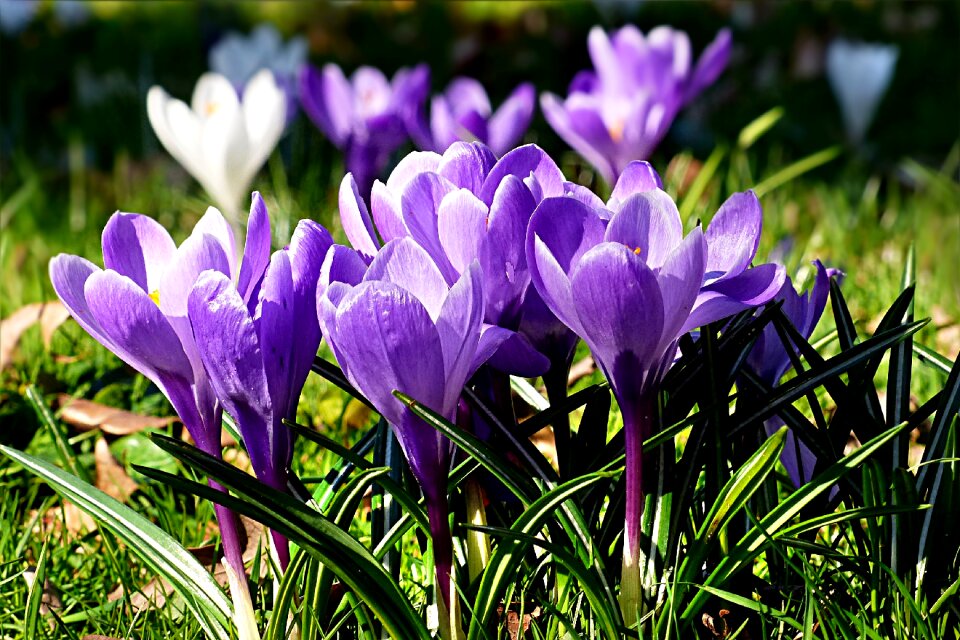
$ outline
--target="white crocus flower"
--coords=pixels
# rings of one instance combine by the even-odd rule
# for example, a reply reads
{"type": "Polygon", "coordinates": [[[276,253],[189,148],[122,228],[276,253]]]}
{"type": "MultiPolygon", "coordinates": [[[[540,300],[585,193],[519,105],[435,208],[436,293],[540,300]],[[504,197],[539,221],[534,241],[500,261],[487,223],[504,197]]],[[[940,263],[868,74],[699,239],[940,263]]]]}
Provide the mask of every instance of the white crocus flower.
{"type": "Polygon", "coordinates": [[[899,51],[896,45],[855,43],[840,38],[831,42],[827,52],[826,69],[829,82],[839,103],[848,137],[854,143],[861,143],[872,121],[880,102],[891,82],[899,51]]]}
{"type": "Polygon", "coordinates": [[[207,72],[197,81],[190,108],[181,100],[172,98],[158,85],[148,91],[147,104],[148,117],[157,136],[165,148],[190,174],[196,178],[222,209],[236,219],[242,201],[249,196],[250,182],[274,149],[284,129],[286,114],[286,98],[268,69],[256,74],[244,88],[241,101],[231,83],[221,75],[207,72]]]}

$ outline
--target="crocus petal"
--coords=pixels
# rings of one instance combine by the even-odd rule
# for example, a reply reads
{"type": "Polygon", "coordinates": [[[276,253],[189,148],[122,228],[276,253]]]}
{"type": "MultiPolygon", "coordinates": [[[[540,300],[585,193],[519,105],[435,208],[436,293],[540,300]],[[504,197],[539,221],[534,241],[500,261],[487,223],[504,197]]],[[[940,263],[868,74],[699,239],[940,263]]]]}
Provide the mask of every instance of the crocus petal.
{"type": "MultiPolygon", "coordinates": [[[[299,337],[294,331],[294,300],[292,267],[288,253],[282,250],[274,253],[264,275],[257,306],[253,319],[262,355],[262,366],[266,377],[273,410],[281,415],[276,417],[289,417],[288,410],[297,403],[291,396],[292,392],[294,337],[299,337]]],[[[270,451],[287,450],[272,442],[270,451]]],[[[273,434],[274,440],[279,438],[277,434],[273,434]]]]}
{"type": "Polygon", "coordinates": [[[341,183],[339,194],[339,204],[340,218],[345,232],[353,247],[365,256],[372,258],[380,248],[367,207],[360,194],[357,184],[352,175],[348,173],[341,183]]]}
{"type": "Polygon", "coordinates": [[[311,119],[338,148],[342,148],[349,138],[354,110],[352,88],[339,67],[334,64],[326,64],[321,72],[307,63],[302,67],[299,77],[300,96],[304,110],[311,119]]]}
{"type": "Polygon", "coordinates": [[[197,177],[206,190],[229,214],[234,215],[238,212],[243,193],[248,189],[247,156],[251,151],[245,125],[243,113],[235,102],[219,107],[203,121],[199,140],[203,174],[197,177]]]}
{"type": "Polygon", "coordinates": [[[160,310],[146,292],[129,279],[113,271],[102,271],[91,274],[85,281],[84,293],[90,314],[105,335],[119,348],[116,353],[123,360],[155,382],[170,376],[192,381],[193,369],[183,350],[180,339],[160,310]]]}
{"type": "Polygon", "coordinates": [[[629,163],[620,175],[613,189],[607,206],[613,210],[617,210],[622,202],[635,193],[644,192],[656,189],[663,189],[661,178],[647,161],[634,161],[629,163]]]}
{"type": "MultiPolygon", "coordinates": [[[[390,282],[363,282],[347,294],[337,307],[336,318],[338,351],[352,384],[371,401],[391,424],[401,423],[406,407],[391,394],[396,388],[436,411],[442,410],[445,381],[443,356],[439,334],[427,310],[413,294],[390,282]]],[[[408,440],[405,453],[414,448],[408,440]]]]}
{"type": "Polygon", "coordinates": [[[341,245],[333,245],[328,250],[322,263],[318,280],[317,294],[318,298],[323,296],[327,287],[336,282],[341,282],[353,286],[361,282],[367,270],[368,266],[359,253],[348,247],[341,245]]]}
{"type": "Polygon", "coordinates": [[[454,409],[471,369],[477,344],[480,337],[480,330],[483,313],[483,289],[479,264],[475,260],[468,267],[458,281],[451,287],[435,322],[443,353],[446,385],[443,405],[439,408],[442,413],[447,414],[454,409]]]}
{"type": "Polygon", "coordinates": [[[467,189],[474,193],[479,193],[484,180],[497,161],[492,151],[482,143],[454,142],[446,151],[436,169],[436,173],[449,180],[457,187],[467,189]]]}
{"type": "Polygon", "coordinates": [[[487,286],[486,295],[486,317],[488,322],[514,324],[515,318],[519,312],[523,294],[528,287],[530,280],[524,248],[527,227],[536,204],[529,191],[520,179],[508,174],[501,183],[495,194],[487,224],[486,235],[478,253],[487,286]]]}
{"type": "Polygon", "coordinates": [[[195,232],[182,243],[162,279],[159,288],[159,306],[164,315],[187,317],[187,301],[191,284],[195,282],[200,274],[207,270],[215,270],[230,276],[230,264],[221,243],[212,234],[195,232]]]}
{"type": "Polygon", "coordinates": [[[176,246],[167,231],[153,219],[139,214],[116,212],[109,220],[103,231],[102,237],[103,257],[105,267],[128,277],[148,293],[157,290],[163,272],[172,260],[176,250],[176,246]]]}
{"type": "Polygon", "coordinates": [[[254,75],[244,88],[242,109],[249,149],[246,158],[243,180],[250,181],[272,152],[283,133],[286,125],[287,109],[285,94],[270,69],[263,69],[254,75]]]}
{"type": "Polygon", "coordinates": [[[639,363],[652,362],[655,358],[664,325],[663,302],[656,275],[633,251],[620,244],[603,243],[584,254],[571,276],[574,304],[583,328],[582,335],[599,361],[604,364],[608,373],[613,373],[613,365],[621,353],[630,353],[639,363]]]}
{"type": "Polygon", "coordinates": [[[410,153],[403,158],[392,171],[386,182],[387,189],[394,193],[400,193],[410,180],[417,175],[426,172],[438,172],[443,157],[437,153],[425,151],[416,151],[410,153]]]}
{"type": "Polygon", "coordinates": [[[223,108],[239,107],[239,100],[236,90],[226,77],[216,73],[208,72],[201,75],[195,86],[191,101],[191,108],[194,113],[201,114],[213,113],[223,108]]]}
{"type": "Polygon", "coordinates": [[[544,92],[541,96],[540,104],[544,117],[556,133],[569,145],[588,161],[609,184],[614,183],[617,173],[616,169],[610,158],[610,147],[612,143],[606,128],[598,114],[581,109],[575,124],[571,114],[556,95],[544,92]]]}
{"type": "Polygon", "coordinates": [[[249,302],[261,279],[270,259],[271,235],[269,216],[266,206],[259,192],[253,192],[250,210],[248,218],[243,258],[241,264],[237,289],[244,301],[249,302]]]}
{"type": "Polygon", "coordinates": [[[600,26],[594,26],[590,31],[588,37],[588,50],[599,80],[604,86],[617,87],[622,81],[622,68],[615,51],[605,31],[600,26]]]}
{"type": "Polygon", "coordinates": [[[442,153],[452,144],[461,139],[458,131],[459,127],[450,105],[445,96],[437,95],[432,98],[430,106],[430,127],[432,148],[442,153]]]}
{"type": "Polygon", "coordinates": [[[574,199],[568,198],[547,198],[539,204],[529,223],[526,242],[526,256],[533,283],[545,303],[556,316],[577,333],[582,335],[582,327],[575,308],[568,274],[572,271],[583,254],[603,240],[604,226],[602,221],[593,209],[574,199]]]}
{"type": "Polygon", "coordinates": [[[488,207],[467,189],[459,189],[445,197],[440,204],[438,215],[438,230],[439,240],[450,263],[458,273],[463,273],[471,262],[478,258],[479,251],[487,230],[488,207]]]}
{"type": "Polygon", "coordinates": [[[531,83],[523,83],[515,89],[490,118],[488,126],[489,135],[488,144],[495,155],[500,156],[504,154],[515,146],[529,126],[533,114],[535,99],[535,89],[531,83]]]}
{"type": "Polygon", "coordinates": [[[290,257],[293,292],[293,328],[292,333],[296,338],[296,348],[293,349],[291,367],[291,405],[287,417],[292,417],[298,398],[296,397],[306,380],[321,339],[321,335],[316,312],[317,284],[324,259],[333,243],[330,233],[320,224],[310,220],[301,220],[293,233],[289,247],[286,252],[290,257]]]}
{"type": "Polygon", "coordinates": [[[666,257],[657,275],[657,280],[662,295],[664,324],[660,350],[665,351],[669,343],[679,338],[681,330],[695,304],[701,285],[707,257],[707,246],[701,228],[697,227],[666,257]]]}
{"type": "Polygon", "coordinates": [[[475,357],[475,362],[479,361],[478,366],[486,362],[495,369],[513,375],[524,377],[535,377],[546,373],[550,366],[550,360],[538,351],[523,334],[496,327],[491,327],[485,331],[486,341],[482,338],[481,343],[494,339],[500,340],[500,344],[492,354],[488,354],[481,360],[479,356],[475,357]],[[487,336],[494,328],[502,332],[487,336]]]}
{"type": "Polygon", "coordinates": [[[197,178],[204,172],[199,155],[200,123],[198,118],[184,102],[173,99],[160,86],[152,86],[147,95],[147,113],[150,124],[164,148],[192,175],[197,178]]]}
{"type": "MultiPolygon", "coordinates": [[[[598,210],[603,216],[603,210],[607,207],[606,203],[589,188],[572,182],[566,182],[564,185],[564,196],[576,199],[588,206],[598,210]]],[[[610,215],[610,211],[606,211],[606,218],[609,219],[610,215]]]]}
{"type": "Polygon", "coordinates": [[[500,183],[506,175],[514,175],[523,180],[532,175],[539,185],[543,197],[559,196],[563,194],[563,186],[565,179],[559,168],[549,155],[536,145],[528,144],[517,148],[507,153],[498,161],[484,181],[483,187],[478,195],[488,205],[492,203],[494,195],[500,183]]]}
{"type": "Polygon", "coordinates": [[[71,315],[84,330],[109,349],[113,350],[111,339],[104,334],[97,321],[89,309],[84,293],[86,280],[95,273],[100,273],[101,269],[89,261],[79,256],[64,254],[59,254],[50,261],[49,268],[49,274],[55,292],[71,315]]]}
{"type": "Polygon", "coordinates": [[[401,198],[403,221],[411,237],[427,251],[450,283],[454,281],[458,274],[446,256],[439,238],[438,223],[438,213],[440,204],[445,197],[456,189],[450,181],[434,173],[425,173],[415,176],[404,188],[401,198]]]}
{"type": "Polygon", "coordinates": [[[237,252],[233,228],[229,222],[217,208],[210,206],[192,230],[191,235],[207,234],[216,239],[221,246],[229,264],[228,274],[233,278],[237,277],[236,263],[237,259],[237,252]]]}
{"type": "Polygon", "coordinates": [[[387,243],[372,262],[364,277],[364,281],[383,281],[398,285],[415,296],[429,313],[431,318],[436,319],[439,315],[448,290],[446,282],[430,255],[419,245],[410,238],[401,238],[387,243]]]}
{"type": "Polygon", "coordinates": [[[684,93],[684,102],[688,102],[695,98],[708,86],[714,83],[728,63],[732,46],[732,36],[729,29],[722,29],[702,53],[697,63],[696,67],[684,93]]]}
{"type": "Polygon", "coordinates": [[[747,270],[735,278],[714,284],[708,289],[702,290],[691,314],[680,333],[685,333],[744,310],[758,306],[770,301],[782,287],[785,277],[785,271],[782,265],[767,263],[747,270]]]}
{"type": "Polygon", "coordinates": [[[658,189],[633,194],[621,205],[619,211],[611,218],[603,240],[621,244],[636,252],[652,268],[658,268],[682,239],[682,225],[677,207],[669,195],[658,189]]]}
{"type": "Polygon", "coordinates": [[[401,204],[399,195],[390,191],[380,180],[374,180],[371,191],[371,213],[377,229],[384,243],[407,235],[407,231],[403,223],[401,211],[401,204]]]}
{"type": "Polygon", "coordinates": [[[754,258],[759,242],[762,226],[762,210],[758,199],[753,191],[732,194],[721,206],[707,228],[706,235],[708,246],[707,283],[727,279],[742,273],[754,258]]]}
{"type": "Polygon", "coordinates": [[[260,474],[266,472],[261,478],[277,488],[281,481],[273,466],[272,443],[275,436],[270,394],[260,343],[253,320],[248,312],[246,304],[227,277],[222,273],[207,271],[201,275],[190,294],[188,302],[190,323],[197,341],[205,347],[200,350],[200,356],[218,398],[238,423],[254,469],[260,474]]]}

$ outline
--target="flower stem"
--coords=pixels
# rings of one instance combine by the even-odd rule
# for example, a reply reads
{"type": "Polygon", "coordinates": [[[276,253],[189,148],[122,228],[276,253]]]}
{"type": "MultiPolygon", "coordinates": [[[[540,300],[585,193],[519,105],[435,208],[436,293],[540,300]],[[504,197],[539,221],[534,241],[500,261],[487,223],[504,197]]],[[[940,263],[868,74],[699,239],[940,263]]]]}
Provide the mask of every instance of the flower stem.
{"type": "MultiPolygon", "coordinates": [[[[566,412],[562,412],[553,421],[553,428],[555,443],[557,467],[561,479],[569,479],[571,454],[570,449],[571,436],[569,416],[566,412]]],[[[548,371],[542,376],[550,405],[554,407],[562,403],[568,397],[568,381],[570,366],[570,360],[561,361],[554,361],[548,371]]]]}
{"type": "Polygon", "coordinates": [[[625,624],[629,627],[636,623],[641,602],[640,532],[644,503],[643,478],[643,458],[642,445],[643,439],[651,433],[655,418],[656,396],[651,399],[647,397],[634,398],[632,406],[627,407],[621,402],[621,410],[624,417],[624,428],[626,463],[625,519],[622,568],[620,591],[620,605],[625,624]]]}

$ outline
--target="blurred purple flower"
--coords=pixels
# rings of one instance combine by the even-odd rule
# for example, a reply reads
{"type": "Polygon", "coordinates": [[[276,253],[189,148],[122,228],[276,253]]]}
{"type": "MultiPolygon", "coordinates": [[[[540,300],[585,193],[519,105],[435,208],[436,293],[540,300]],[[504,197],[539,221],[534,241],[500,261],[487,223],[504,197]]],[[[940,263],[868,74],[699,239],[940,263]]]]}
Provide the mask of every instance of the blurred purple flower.
{"type": "Polygon", "coordinates": [[[660,187],[660,179],[647,163],[632,163],[623,173],[606,208],[579,189],[572,189],[569,196],[543,199],[530,220],[525,249],[534,284],[549,309],[584,340],[610,383],[623,416],[626,452],[626,515],[621,602],[628,625],[635,615],[639,586],[639,528],[643,504],[641,443],[655,428],[658,385],[675,358],[679,338],[687,332],[740,310],[768,302],[780,288],[784,278],[783,267],[745,269],[755,253],[760,231],[759,224],[742,229],[736,225],[759,215],[759,205],[752,193],[733,195],[721,208],[705,234],[699,226],[685,236],[676,204],[660,187]]]}
{"type": "MultiPolygon", "coordinates": [[[[258,479],[275,489],[284,491],[293,453],[293,438],[281,420],[294,418],[301,391],[320,343],[321,335],[316,313],[316,285],[324,256],[333,242],[328,232],[316,222],[304,220],[297,225],[289,246],[274,253],[260,279],[253,271],[241,268],[239,283],[217,270],[202,272],[188,298],[188,315],[198,347],[199,354],[218,399],[236,421],[258,479]]],[[[248,247],[255,244],[265,256],[270,248],[270,226],[267,210],[259,194],[255,194],[248,229],[248,247]]],[[[285,568],[290,557],[286,540],[274,534],[280,565],[285,568]]]]}
{"type": "Polygon", "coordinates": [[[346,169],[353,174],[363,195],[369,194],[371,186],[389,160],[389,155],[408,138],[404,123],[412,112],[416,111],[426,98],[429,87],[429,70],[425,65],[399,70],[389,82],[379,69],[364,66],[357,69],[348,81],[339,66],[327,63],[320,71],[308,64],[301,68],[299,79],[300,98],[304,110],[317,127],[345,154],[346,169]]]}
{"type": "MultiPolygon", "coordinates": [[[[102,231],[104,270],[80,256],[61,254],[51,260],[49,270],[54,289],[75,320],[95,339],[158,386],[171,403],[200,450],[220,458],[221,409],[201,357],[188,316],[188,295],[201,273],[212,269],[230,279],[239,278],[238,287],[245,302],[251,298],[269,260],[269,233],[265,240],[257,230],[256,214],[259,197],[255,195],[242,263],[237,266],[237,249],[232,228],[219,211],[210,207],[184,242],[177,248],[167,231],[153,219],[139,214],[116,212],[102,231]]],[[[217,512],[227,556],[238,576],[244,571],[234,515],[218,505],[217,512]]]]}
{"type": "Polygon", "coordinates": [[[422,149],[442,153],[456,141],[478,141],[486,144],[497,158],[501,156],[516,146],[530,124],[534,110],[535,90],[531,83],[521,83],[495,112],[484,88],[476,79],[460,77],[453,80],[444,93],[432,98],[428,124],[425,109],[417,109],[414,118],[408,120],[408,127],[415,143],[422,149]]]}
{"type": "Polygon", "coordinates": [[[228,33],[211,48],[208,55],[208,63],[211,70],[226,77],[239,93],[259,70],[268,69],[272,72],[277,84],[284,92],[287,99],[287,123],[297,114],[297,91],[296,74],[307,57],[307,42],[303,36],[292,37],[285,45],[280,34],[272,24],[264,23],[254,28],[248,36],[232,31],[228,33]]]}
{"type": "Polygon", "coordinates": [[[426,251],[410,238],[396,238],[386,244],[360,278],[364,263],[346,248],[338,254],[332,249],[325,261],[317,312],[330,347],[348,379],[376,408],[391,425],[425,497],[433,537],[437,584],[446,602],[450,596],[450,573],[453,559],[446,490],[452,444],[411,412],[392,392],[397,389],[454,422],[462,388],[476,369],[493,353],[508,333],[496,327],[483,328],[483,284],[478,263],[469,265],[451,287],[426,251]]]}
{"type": "MultiPolygon", "coordinates": [[[[826,268],[818,259],[814,264],[817,270],[814,284],[811,290],[802,294],[797,293],[790,278],[786,277],[773,301],[783,301],[782,312],[805,339],[809,338],[823,313],[829,292],[831,277],[843,275],[839,270],[826,268]]],[[[769,323],[764,329],[747,358],[747,364],[769,387],[775,387],[791,365],[791,359],[774,325],[769,323]]],[[[793,484],[798,488],[810,480],[816,463],[816,457],[805,444],[796,439],[792,431],[787,434],[785,446],[781,455],[781,460],[793,484]]],[[[772,435],[785,423],[778,417],[771,417],[763,423],[768,436],[772,435]]]]}
{"type": "Polygon", "coordinates": [[[450,286],[458,280],[475,260],[480,264],[485,300],[484,322],[514,331],[529,332],[530,338],[545,338],[533,345],[519,333],[511,338],[490,362],[495,368],[518,375],[533,376],[544,373],[553,359],[566,360],[575,337],[558,342],[556,334],[570,334],[550,313],[532,313],[525,323],[524,308],[535,304],[524,247],[527,224],[538,202],[545,197],[563,195],[565,182],[559,168],[547,154],[534,145],[520,146],[497,161],[490,149],[482,144],[457,141],[442,155],[431,152],[413,152],[401,161],[385,183],[374,182],[369,211],[351,175],[346,176],[340,189],[340,210],[343,227],[354,248],[370,260],[380,248],[373,222],[384,241],[410,236],[425,250],[450,286]],[[560,356],[546,350],[551,347],[565,351],[560,356]]]}
{"type": "Polygon", "coordinates": [[[559,136],[591,163],[609,184],[614,184],[619,175],[631,161],[647,159],[666,133],[678,112],[716,79],[727,65],[731,47],[731,36],[729,30],[722,30],[693,66],[690,41],[686,33],[664,26],[653,29],[645,37],[634,25],[627,25],[609,36],[599,27],[592,28],[588,40],[588,47],[595,70],[579,72],[571,83],[565,101],[550,92],[541,95],[541,108],[547,120],[559,136]]]}

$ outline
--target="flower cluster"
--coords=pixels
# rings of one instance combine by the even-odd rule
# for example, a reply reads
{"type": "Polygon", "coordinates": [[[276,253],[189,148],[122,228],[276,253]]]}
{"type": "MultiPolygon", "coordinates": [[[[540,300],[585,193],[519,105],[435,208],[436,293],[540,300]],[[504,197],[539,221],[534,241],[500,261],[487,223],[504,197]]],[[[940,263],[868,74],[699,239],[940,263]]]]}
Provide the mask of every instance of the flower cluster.
{"type": "MultiPolygon", "coordinates": [[[[136,214],[115,213],[103,233],[104,270],[77,256],[58,255],[49,266],[56,291],[77,321],[94,337],[155,383],[168,397],[201,449],[218,456],[221,410],[235,417],[258,479],[284,491],[292,457],[292,440],[281,419],[292,417],[322,334],[349,381],[371,402],[392,427],[424,495],[433,536],[437,584],[446,600],[451,594],[452,551],[446,490],[451,444],[394,395],[399,390],[455,424],[461,416],[463,387],[483,385],[474,374],[535,376],[559,369],[565,379],[577,338],[583,338],[610,384],[624,418],[627,490],[622,592],[625,612],[638,579],[639,525],[643,501],[641,443],[656,427],[656,402],[660,382],[675,360],[681,335],[781,296],[802,333],[808,336],[823,307],[827,274],[821,267],[812,300],[798,299],[780,264],[753,265],[762,225],[760,202],[752,192],[733,194],[703,228],[698,224],[685,233],[678,209],[649,163],[635,161],[625,167],[606,202],[585,187],[567,181],[551,157],[533,144],[516,148],[499,158],[483,143],[455,142],[444,153],[414,152],[403,159],[385,182],[374,181],[368,203],[349,173],[340,189],[340,219],[352,247],[338,245],[320,224],[302,220],[287,247],[270,254],[270,224],[263,200],[254,193],[241,261],[229,223],[212,207],[179,248],[152,219],[136,214]]],[[[785,356],[765,333],[750,362],[772,384],[783,373],[785,356]]],[[[282,566],[287,562],[286,541],[274,536],[282,566]]]]}

